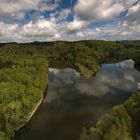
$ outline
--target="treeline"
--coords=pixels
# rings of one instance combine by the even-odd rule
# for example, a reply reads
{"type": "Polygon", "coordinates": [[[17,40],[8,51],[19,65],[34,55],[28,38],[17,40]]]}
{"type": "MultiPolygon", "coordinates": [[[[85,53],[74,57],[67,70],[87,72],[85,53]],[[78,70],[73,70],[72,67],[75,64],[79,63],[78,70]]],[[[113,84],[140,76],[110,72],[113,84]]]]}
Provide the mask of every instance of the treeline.
{"type": "Polygon", "coordinates": [[[140,140],[140,92],[137,92],[125,102],[126,103],[114,107],[111,113],[104,116],[101,120],[97,122],[96,127],[91,127],[90,130],[86,130],[86,128],[84,128],[83,132],[81,135],[81,136],[80,140],[140,140]]]}
{"type": "Polygon", "coordinates": [[[90,40],[88,41],[68,42],[59,41],[55,42],[46,42],[48,43],[42,42],[35,42],[27,44],[20,44],[20,46],[25,47],[32,48],[32,47],[36,48],[36,52],[37,52],[43,55],[48,58],[49,64],[51,66],[55,67],[59,62],[63,62],[68,64],[69,66],[77,68],[77,70],[79,70],[82,75],[91,75],[96,73],[102,63],[111,63],[121,61],[125,59],[134,59],[134,60],[136,64],[135,66],[140,69],[140,47],[138,47],[140,43],[140,41],[112,41],[94,40],[90,40]]]}
{"type": "Polygon", "coordinates": [[[96,41],[88,40],[90,41],[66,42],[59,41],[55,42],[36,42],[25,44],[10,43],[6,44],[0,44],[0,139],[7,140],[14,135],[14,129],[24,122],[36,104],[41,98],[47,84],[48,70],[48,62],[50,67],[57,67],[63,65],[76,68],[83,75],[89,76],[95,74],[98,69],[102,63],[111,63],[120,61],[126,59],[134,59],[136,68],[140,69],[140,52],[139,41],[135,41],[131,42],[127,41],[126,42],[110,41],[104,41],[94,40],[96,41]]]}
{"type": "Polygon", "coordinates": [[[47,84],[48,70],[48,64],[46,58],[36,53],[33,49],[29,48],[22,48],[17,45],[11,44],[6,45],[2,46],[4,47],[0,47],[0,140],[9,140],[14,134],[14,130],[26,121],[27,118],[35,106],[42,97],[45,90],[47,84]]]}
{"type": "MultiPolygon", "coordinates": [[[[125,59],[133,59],[135,62],[135,67],[140,70],[140,41],[115,41],[117,42],[109,41],[101,41],[95,40],[97,41],[90,41],[68,42],[57,42],[53,43],[51,42],[45,45],[45,43],[41,46],[37,46],[39,52],[48,58],[49,62],[49,65],[56,66],[55,60],[58,64],[59,63],[58,61],[62,62],[67,63],[75,68],[80,71],[82,75],[90,75],[95,74],[99,67],[104,63],[112,63],[121,61],[125,59]]],[[[140,93],[137,93],[131,97],[127,102],[122,105],[121,105],[114,107],[112,113],[107,115],[101,120],[98,122],[95,128],[91,127],[90,130],[86,130],[86,128],[85,128],[83,133],[81,136],[81,140],[119,140],[117,139],[124,140],[139,140],[140,138],[140,102],[140,93]]],[[[36,46],[35,44],[31,44],[31,46],[36,46]]]]}

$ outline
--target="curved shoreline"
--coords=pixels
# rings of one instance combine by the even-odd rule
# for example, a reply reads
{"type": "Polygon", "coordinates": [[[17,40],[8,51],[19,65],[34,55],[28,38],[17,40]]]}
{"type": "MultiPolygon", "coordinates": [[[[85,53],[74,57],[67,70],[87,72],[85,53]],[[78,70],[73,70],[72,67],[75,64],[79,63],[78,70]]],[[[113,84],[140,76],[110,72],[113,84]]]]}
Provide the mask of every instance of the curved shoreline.
{"type": "Polygon", "coordinates": [[[38,102],[30,113],[25,122],[19,126],[20,127],[15,128],[15,133],[12,139],[13,140],[15,139],[16,132],[17,134],[18,132],[19,131],[25,127],[27,126],[25,125],[29,125],[28,124],[31,120],[39,108],[40,106],[43,102],[47,95],[48,85],[47,83],[47,85],[44,92],[42,97],[41,98],[38,102]]]}
{"type": "Polygon", "coordinates": [[[25,122],[15,129],[15,132],[19,131],[21,129],[26,125],[27,125],[34,115],[41,104],[43,100],[43,96],[36,105],[34,109],[30,112],[30,114],[27,118],[25,122]]]}
{"type": "MultiPolygon", "coordinates": [[[[39,100],[39,102],[36,104],[35,108],[30,112],[31,114],[27,117],[26,121],[18,127],[16,128],[15,131],[16,132],[18,131],[27,125],[30,121],[34,115],[35,114],[39,107],[42,103],[46,96],[47,96],[48,83],[46,87],[44,92],[42,98],[39,100]]],[[[99,69],[97,69],[97,71],[93,75],[95,75],[96,73],[99,69]]],[[[75,67],[75,69],[79,70],[75,67]]],[[[129,60],[129,59],[128,59],[129,60]]],[[[118,63],[119,63],[119,62],[118,63]]],[[[101,67],[101,66],[100,66],[101,67]]],[[[80,71],[79,71],[80,72],[80,71]]],[[[81,74],[81,73],[80,73],[81,74]]],[[[91,76],[91,75],[90,75],[91,76]]]]}

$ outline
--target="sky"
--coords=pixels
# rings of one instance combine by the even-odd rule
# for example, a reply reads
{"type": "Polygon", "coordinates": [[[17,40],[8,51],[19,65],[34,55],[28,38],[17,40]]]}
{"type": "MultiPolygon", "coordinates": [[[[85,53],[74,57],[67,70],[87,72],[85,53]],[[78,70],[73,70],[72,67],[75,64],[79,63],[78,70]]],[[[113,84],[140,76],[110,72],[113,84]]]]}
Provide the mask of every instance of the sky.
{"type": "Polygon", "coordinates": [[[63,40],[67,41],[86,40],[92,39],[93,40],[140,40],[140,0],[0,0],[0,42],[19,42],[19,43],[23,42],[44,41],[50,41],[63,40]]]}

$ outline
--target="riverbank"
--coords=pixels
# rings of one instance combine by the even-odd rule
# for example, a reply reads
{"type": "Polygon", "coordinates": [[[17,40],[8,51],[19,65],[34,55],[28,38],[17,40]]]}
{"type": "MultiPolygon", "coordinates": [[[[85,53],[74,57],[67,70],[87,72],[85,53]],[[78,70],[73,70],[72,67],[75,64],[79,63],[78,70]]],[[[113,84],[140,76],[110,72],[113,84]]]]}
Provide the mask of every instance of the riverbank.
{"type": "Polygon", "coordinates": [[[43,101],[43,96],[39,101],[35,106],[35,107],[31,112],[29,116],[27,118],[25,122],[15,129],[15,131],[17,131],[24,127],[24,126],[28,124],[28,123],[31,119],[39,107],[43,101]]]}
{"type": "Polygon", "coordinates": [[[57,62],[56,64],[55,61],[63,61],[61,66],[63,69],[63,64],[65,61],[71,63],[67,63],[67,66],[71,65],[75,67],[76,63],[80,64],[77,70],[81,71],[81,75],[89,76],[94,74],[102,63],[110,63],[117,62],[123,60],[132,58],[136,63],[136,67],[140,68],[139,67],[140,61],[140,51],[139,47],[132,43],[130,47],[122,42],[93,41],[84,41],[80,42],[54,42],[50,44],[46,43],[42,43],[18,44],[14,43],[8,44],[3,45],[0,49],[0,90],[1,88],[0,95],[0,106],[1,104],[0,111],[0,135],[4,135],[7,139],[13,136],[15,128],[21,124],[21,119],[24,123],[24,116],[30,113],[32,114],[32,110],[38,101],[42,96],[43,91],[45,86],[47,82],[48,71],[48,61],[50,61],[50,64],[57,66],[57,62]]]}
{"type": "MultiPolygon", "coordinates": [[[[23,123],[15,129],[15,133],[19,131],[25,127],[27,124],[28,126],[29,121],[30,122],[34,115],[36,113],[40,106],[43,102],[47,95],[48,85],[47,85],[44,92],[42,97],[35,106],[33,110],[29,113],[29,115],[26,119],[24,123],[23,123]]],[[[14,135],[14,137],[15,137],[15,136],[14,135]]]]}
{"type": "Polygon", "coordinates": [[[35,49],[31,50],[17,46],[19,45],[8,44],[0,48],[0,102],[0,140],[8,140],[14,136],[16,130],[22,126],[25,122],[29,121],[31,117],[34,112],[31,112],[39,105],[38,103],[42,101],[40,101],[43,95],[45,88],[48,83],[48,62],[46,58],[40,54],[33,53],[35,49]]]}
{"type": "Polygon", "coordinates": [[[114,106],[112,110],[109,114],[107,114],[104,116],[97,122],[95,127],[90,127],[89,131],[88,129],[87,131],[86,127],[81,135],[80,140],[100,140],[100,139],[104,140],[121,139],[126,140],[124,139],[133,140],[139,140],[140,138],[140,118],[139,120],[140,114],[139,110],[140,106],[140,92],[139,90],[135,93],[127,100],[122,104],[114,106]]]}

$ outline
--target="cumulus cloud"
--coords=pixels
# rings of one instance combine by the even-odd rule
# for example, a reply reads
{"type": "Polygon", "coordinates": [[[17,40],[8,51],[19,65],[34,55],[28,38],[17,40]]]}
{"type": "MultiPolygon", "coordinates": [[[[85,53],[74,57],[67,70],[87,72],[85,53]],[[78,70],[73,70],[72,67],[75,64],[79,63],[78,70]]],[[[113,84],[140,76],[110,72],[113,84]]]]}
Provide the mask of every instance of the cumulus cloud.
{"type": "Polygon", "coordinates": [[[58,21],[66,20],[66,19],[71,12],[71,10],[69,9],[63,9],[60,13],[57,18],[58,21]]]}
{"type": "Polygon", "coordinates": [[[116,24],[116,23],[109,26],[108,25],[100,27],[93,29],[84,27],[83,29],[81,28],[73,28],[72,24],[71,27],[70,24],[72,23],[65,22],[59,23],[58,24],[54,18],[47,20],[43,18],[41,18],[35,22],[31,21],[27,23],[22,26],[21,24],[21,26],[17,24],[6,24],[2,22],[1,21],[0,28],[0,35],[1,33],[0,40],[2,42],[12,41],[23,42],[29,42],[38,40],[39,41],[45,41],[62,40],[66,40],[70,41],[88,39],[94,39],[113,40],[132,39],[139,39],[140,37],[140,26],[138,23],[137,26],[127,26],[127,30],[126,27],[127,23],[124,23],[124,25],[120,24],[121,23],[116,24]]]}
{"type": "Polygon", "coordinates": [[[34,20],[29,22],[25,24],[20,26],[21,25],[15,24],[9,24],[2,22],[0,22],[0,41],[3,42],[7,42],[11,41],[18,42],[30,42],[38,40],[41,41],[59,40],[60,39],[60,35],[57,29],[58,28],[55,19],[51,18],[52,19],[47,20],[42,17],[38,18],[40,19],[34,21],[34,20]]]}
{"type": "Polygon", "coordinates": [[[11,34],[15,32],[16,32],[18,25],[16,24],[6,24],[2,22],[0,22],[0,32],[1,30],[0,35],[2,35],[11,34]]]}
{"type": "Polygon", "coordinates": [[[81,40],[81,38],[85,38],[85,34],[84,36],[83,32],[78,32],[77,34],[77,38],[78,36],[81,40]]]}
{"type": "Polygon", "coordinates": [[[78,2],[75,6],[74,8],[75,12],[79,18],[80,18],[87,21],[103,20],[107,20],[113,18],[117,16],[122,12],[125,10],[125,9],[122,3],[120,2],[115,2],[112,0],[85,0],[87,1],[83,0],[78,0],[78,2]]]}
{"type": "Polygon", "coordinates": [[[39,19],[36,23],[34,23],[32,21],[27,24],[23,26],[23,31],[22,33],[23,35],[28,37],[29,35],[29,37],[36,36],[44,36],[51,37],[55,34],[56,30],[56,25],[55,20],[51,19],[52,20],[46,20],[43,18],[39,19]]]}
{"type": "Polygon", "coordinates": [[[17,41],[18,35],[18,26],[19,28],[18,24],[6,24],[2,22],[0,22],[0,41],[2,42],[13,41],[17,41]]]}
{"type": "Polygon", "coordinates": [[[140,11],[140,2],[138,2],[138,3],[128,8],[128,15],[127,20],[129,21],[133,21],[134,23],[134,21],[139,23],[140,21],[140,13],[139,15],[140,11]]]}
{"type": "Polygon", "coordinates": [[[7,17],[21,19],[25,16],[25,12],[30,10],[34,10],[45,11],[43,10],[49,11],[53,10],[58,7],[58,4],[53,4],[48,0],[42,1],[44,0],[3,0],[5,1],[1,0],[0,1],[0,16],[1,18],[5,18],[7,17]]]}
{"type": "Polygon", "coordinates": [[[59,5],[56,3],[52,3],[48,0],[46,1],[39,1],[38,6],[37,4],[37,9],[41,11],[46,11],[44,10],[48,11],[52,11],[58,7],[59,5]]]}
{"type": "Polygon", "coordinates": [[[127,36],[128,34],[128,36],[132,36],[132,35],[136,37],[137,38],[136,36],[138,36],[139,39],[140,37],[140,33],[139,35],[140,31],[140,13],[139,15],[140,11],[140,1],[138,1],[133,4],[134,5],[129,6],[128,11],[126,18],[122,23],[122,24],[121,28],[123,32],[122,33],[127,36]]]}
{"type": "Polygon", "coordinates": [[[88,23],[84,21],[75,19],[75,20],[69,23],[68,22],[67,28],[69,33],[74,33],[80,30],[81,30],[86,27],[88,23]]]}
{"type": "Polygon", "coordinates": [[[132,39],[130,40],[136,39],[136,40],[140,38],[140,1],[138,0],[86,0],[88,1],[82,0],[78,0],[74,7],[68,8],[60,8],[59,5],[62,4],[62,1],[56,0],[53,2],[50,0],[6,0],[0,0],[0,21],[1,19],[0,26],[0,41],[3,42],[11,41],[24,42],[29,42],[37,40],[40,41],[69,40],[68,41],[88,39],[96,39],[113,40],[132,39]],[[48,15],[45,16],[46,10],[48,15]],[[27,20],[24,18],[27,17],[27,20]]]}

